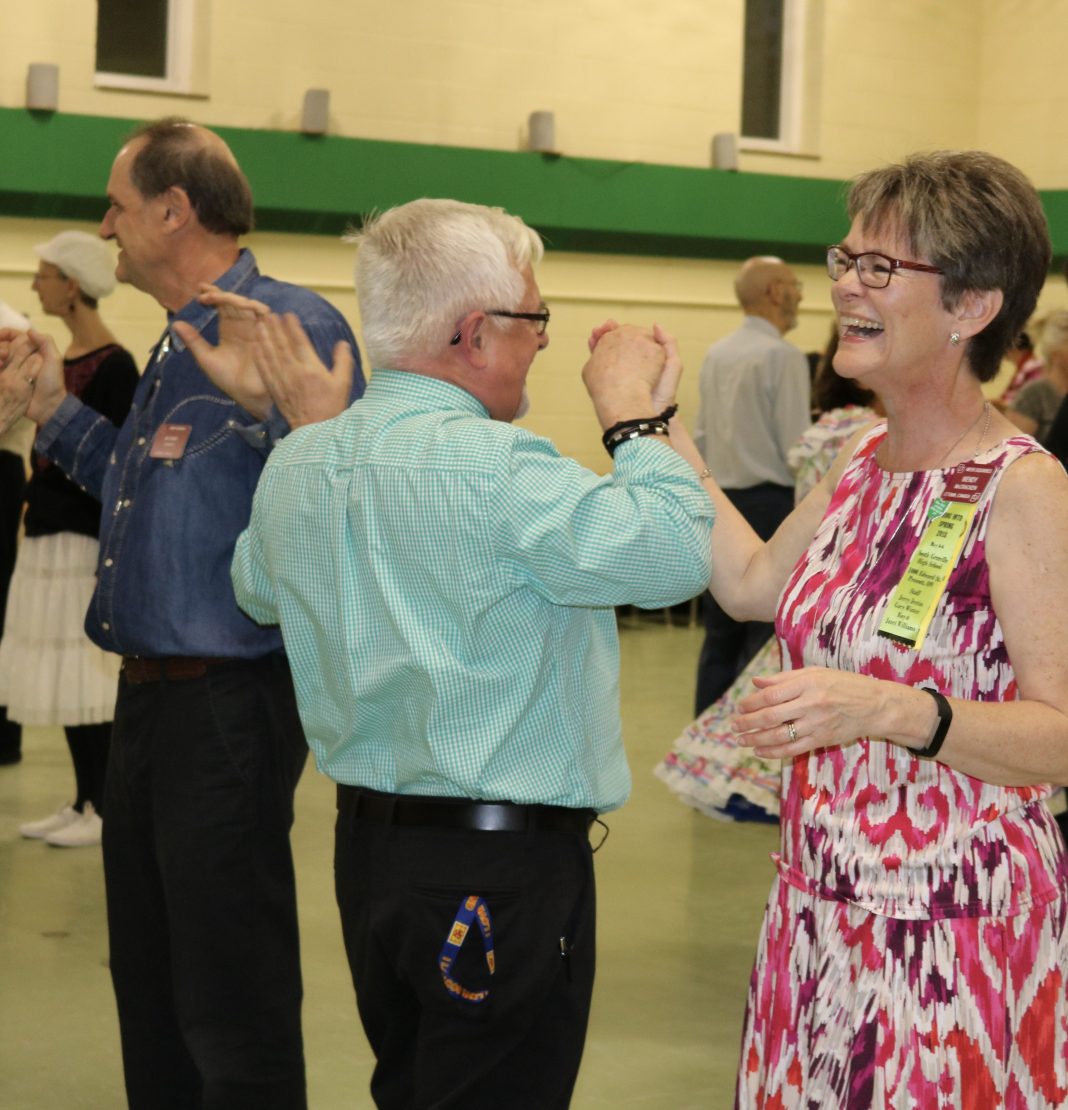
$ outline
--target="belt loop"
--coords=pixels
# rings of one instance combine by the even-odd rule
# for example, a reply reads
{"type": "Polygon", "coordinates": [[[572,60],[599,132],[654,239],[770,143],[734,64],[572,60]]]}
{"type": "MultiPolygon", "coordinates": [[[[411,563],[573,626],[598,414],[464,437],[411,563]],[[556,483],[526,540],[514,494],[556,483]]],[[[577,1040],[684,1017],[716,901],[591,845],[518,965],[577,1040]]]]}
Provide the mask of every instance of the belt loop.
{"type": "Polygon", "coordinates": [[[350,822],[360,819],[362,804],[364,795],[362,790],[351,785],[338,783],[338,806],[339,812],[350,822]]]}

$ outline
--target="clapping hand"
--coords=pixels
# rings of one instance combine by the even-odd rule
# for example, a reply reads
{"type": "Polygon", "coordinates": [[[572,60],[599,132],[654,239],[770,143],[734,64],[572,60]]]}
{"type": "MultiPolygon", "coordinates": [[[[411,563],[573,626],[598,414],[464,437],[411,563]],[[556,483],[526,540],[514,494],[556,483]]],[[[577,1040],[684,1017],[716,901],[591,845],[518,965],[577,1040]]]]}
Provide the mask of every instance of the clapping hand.
{"type": "Polygon", "coordinates": [[[295,314],[271,315],[257,321],[255,363],[261,378],[276,406],[292,428],[337,416],[348,407],[355,362],[349,343],[341,341],[334,347],[332,371],[323,364],[295,314]]]}
{"type": "Polygon", "coordinates": [[[220,320],[219,343],[214,347],[185,322],[176,322],[174,328],[213,383],[259,420],[266,419],[274,405],[292,428],[336,416],[348,406],[355,361],[348,344],[341,341],[334,350],[333,372],[322,363],[295,315],[278,316],[264,303],[204,285],[198,300],[218,310],[220,320]]]}

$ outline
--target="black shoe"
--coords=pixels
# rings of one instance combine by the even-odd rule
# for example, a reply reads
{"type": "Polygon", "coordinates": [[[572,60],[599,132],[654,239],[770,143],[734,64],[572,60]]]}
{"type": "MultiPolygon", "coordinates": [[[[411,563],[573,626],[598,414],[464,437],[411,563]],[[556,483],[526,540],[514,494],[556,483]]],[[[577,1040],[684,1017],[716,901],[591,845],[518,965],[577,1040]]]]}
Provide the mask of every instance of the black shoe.
{"type": "Polygon", "coordinates": [[[18,764],[22,759],[22,754],[21,749],[17,748],[11,749],[0,749],[0,766],[18,764]]]}

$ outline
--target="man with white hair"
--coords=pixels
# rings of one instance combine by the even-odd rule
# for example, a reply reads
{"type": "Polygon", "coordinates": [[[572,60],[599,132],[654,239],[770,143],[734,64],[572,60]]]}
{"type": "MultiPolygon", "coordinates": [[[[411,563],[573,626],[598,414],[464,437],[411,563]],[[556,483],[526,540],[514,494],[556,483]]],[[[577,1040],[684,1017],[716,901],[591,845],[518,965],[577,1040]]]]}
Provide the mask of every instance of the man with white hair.
{"type": "MultiPolygon", "coordinates": [[[[616,469],[604,478],[559,455],[549,441],[515,426],[532,360],[547,345],[549,316],[533,274],[543,250],[537,234],[502,210],[444,200],[419,200],[372,219],[360,233],[356,280],[364,338],[374,372],[364,398],[334,421],[296,430],[275,452],[261,479],[249,528],[238,541],[232,573],[239,604],[262,624],[280,624],[296,683],[304,729],[320,769],[338,782],[335,875],[345,943],[364,1027],[377,1058],[371,1091],[379,1108],[450,1106],[544,1108],[567,1106],[582,1054],[594,974],[594,886],[588,830],[597,814],[622,805],[631,785],[620,729],[615,604],[661,607],[690,597],[708,581],[712,504],[668,438],[677,366],[655,339],[627,328],[600,332],[584,377],[616,469]]],[[[314,361],[296,329],[269,317],[261,357],[296,364],[314,361]]]]}
{"type": "MultiPolygon", "coordinates": [[[[782,337],[795,327],[803,289],[790,268],[779,258],[759,255],[744,262],[735,280],[735,295],[746,316],[741,326],[709,348],[699,373],[700,407],[693,437],[713,477],[761,538],[768,540],[793,507],[793,477],[787,462],[787,452],[811,422],[809,369],[805,355],[782,337]]],[[[774,630],[770,623],[734,621],[706,591],[702,599],[706,633],[697,668],[695,711],[700,713],[720,697],[774,630]]]]}

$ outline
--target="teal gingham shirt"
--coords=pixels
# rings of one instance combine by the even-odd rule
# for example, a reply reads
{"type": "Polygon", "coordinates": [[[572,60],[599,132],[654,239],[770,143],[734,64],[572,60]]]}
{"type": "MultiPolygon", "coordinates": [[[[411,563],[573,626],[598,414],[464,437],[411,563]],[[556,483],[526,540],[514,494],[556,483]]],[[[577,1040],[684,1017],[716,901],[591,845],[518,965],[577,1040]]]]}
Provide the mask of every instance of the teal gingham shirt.
{"type": "Polygon", "coordinates": [[[306,735],[319,769],[338,782],[388,792],[612,809],[626,801],[631,781],[621,739],[615,604],[662,607],[688,599],[708,585],[713,507],[690,467],[666,444],[653,436],[626,443],[616,453],[614,477],[600,477],[559,454],[548,440],[490,417],[479,401],[453,385],[413,373],[378,369],[363,398],[334,420],[295,430],[272,452],[256,492],[250,525],[237,542],[232,574],[238,604],[259,624],[281,624],[306,735]]]}

